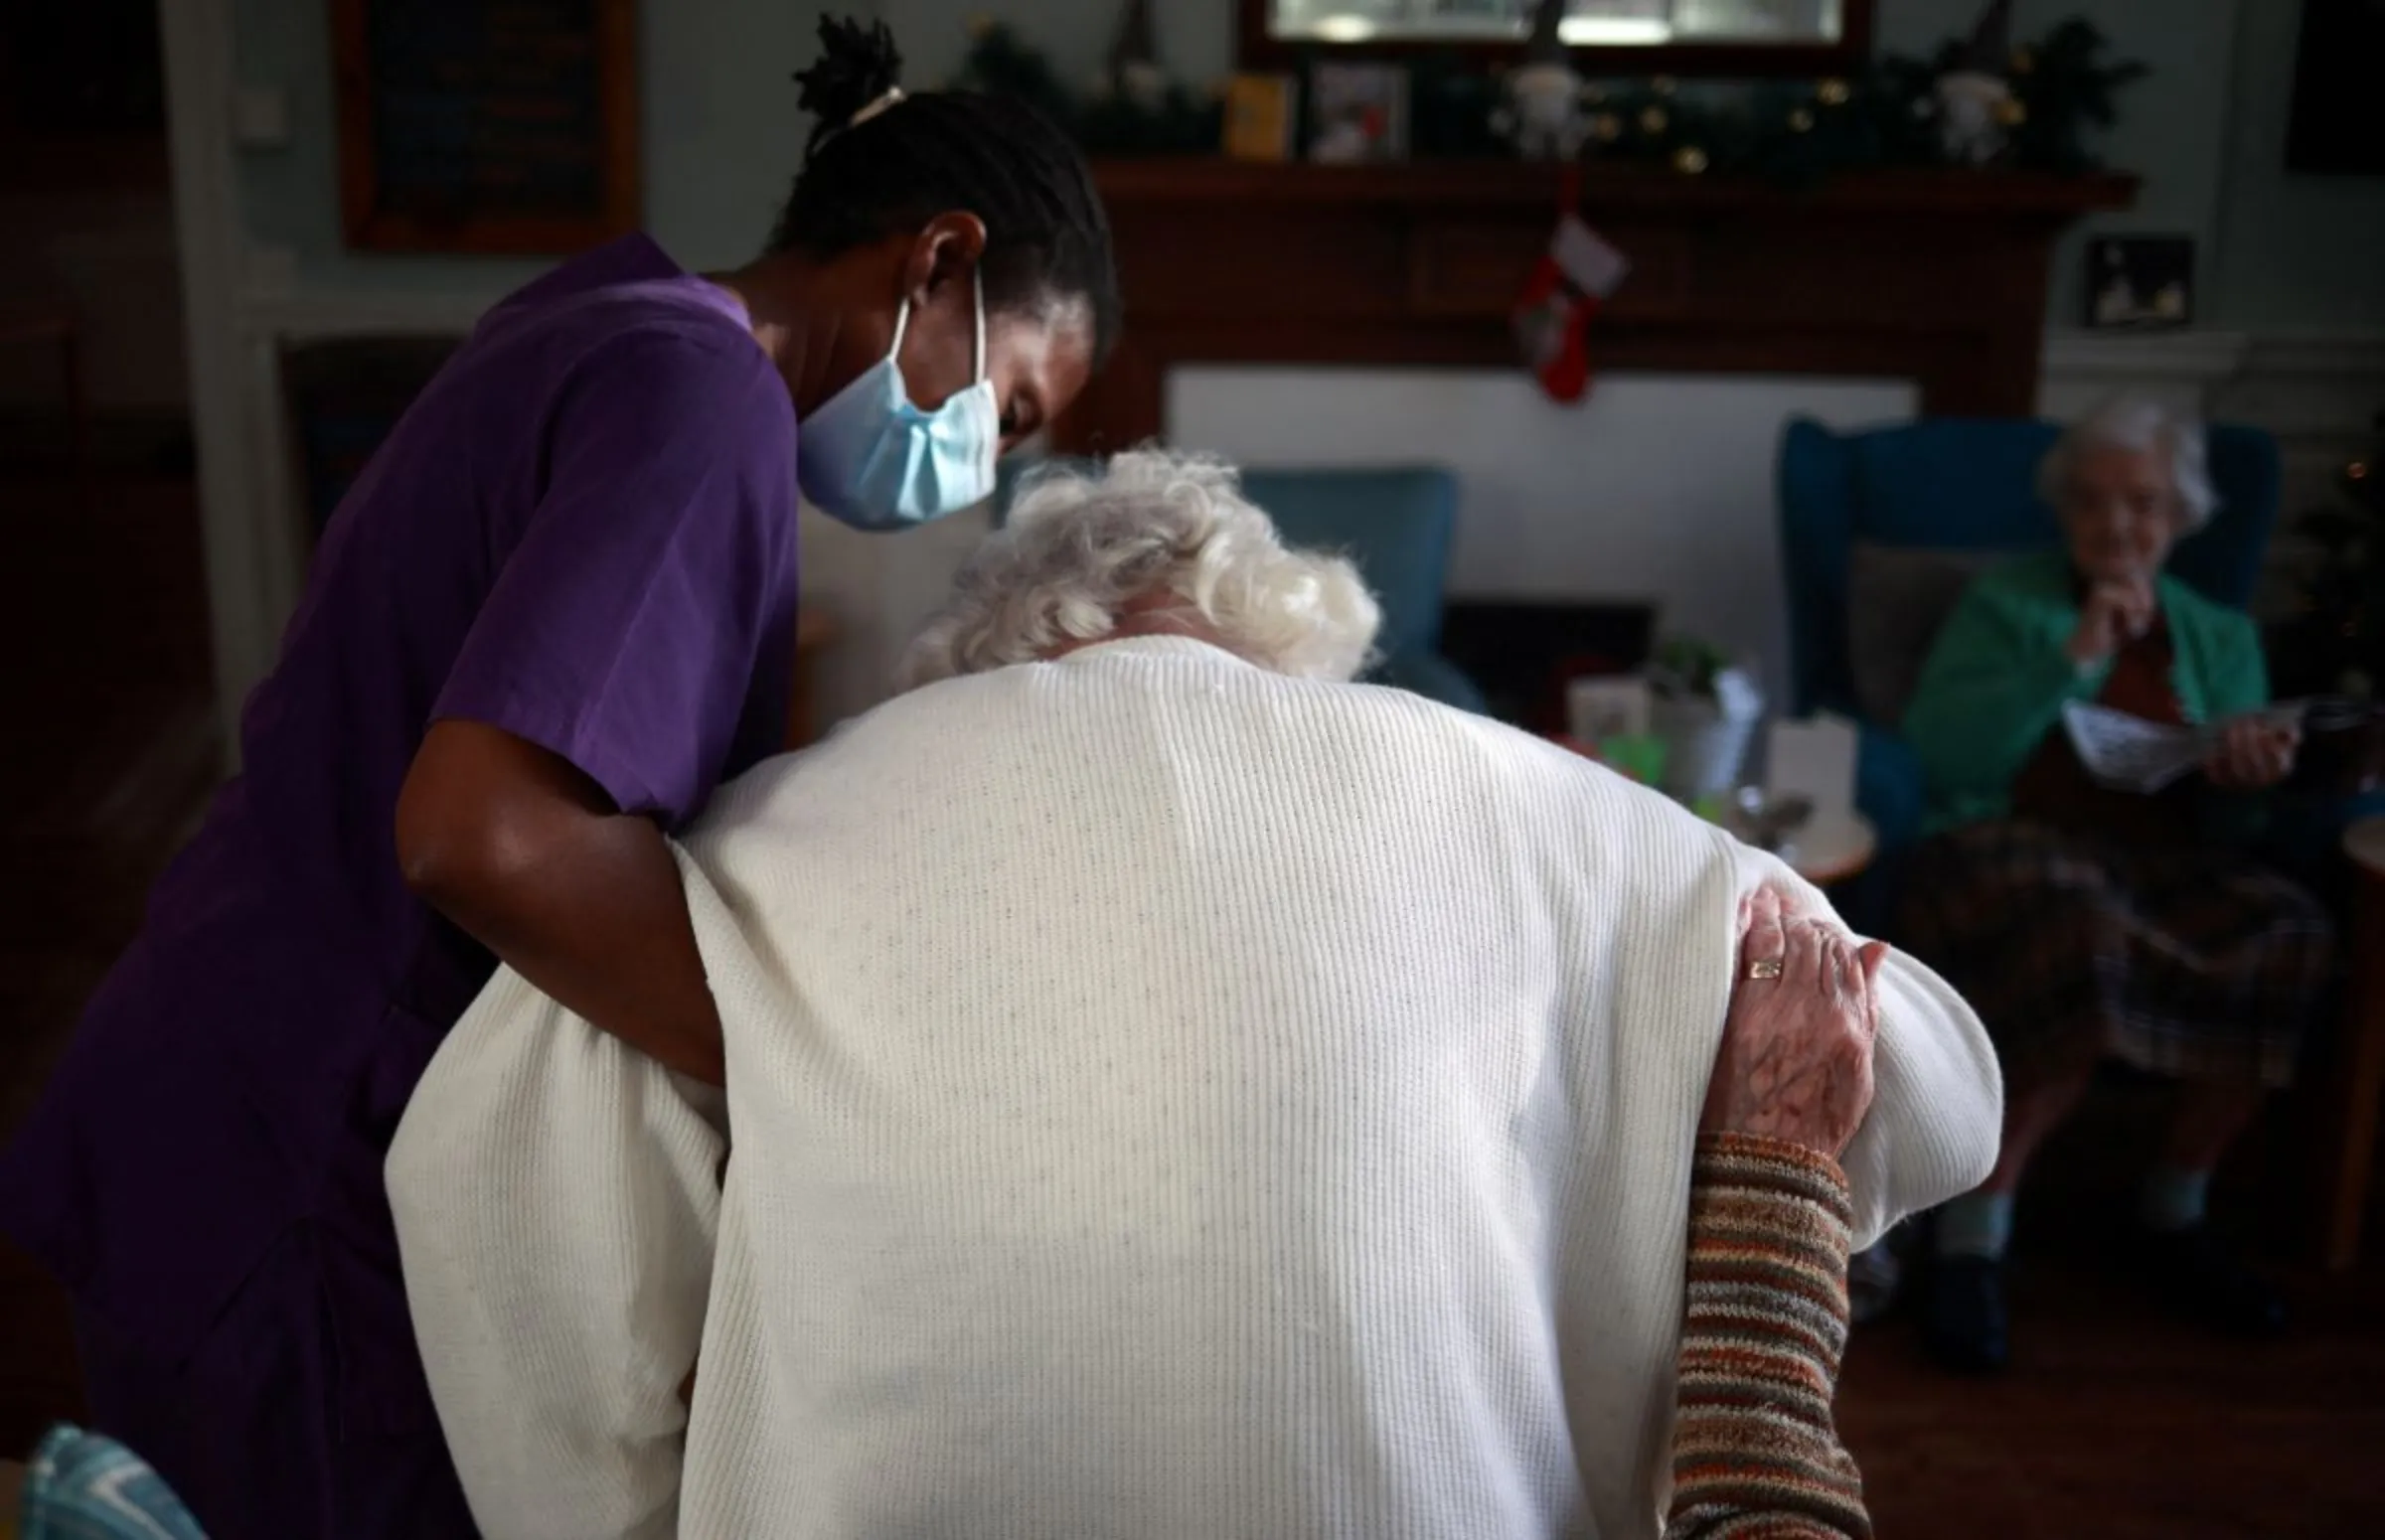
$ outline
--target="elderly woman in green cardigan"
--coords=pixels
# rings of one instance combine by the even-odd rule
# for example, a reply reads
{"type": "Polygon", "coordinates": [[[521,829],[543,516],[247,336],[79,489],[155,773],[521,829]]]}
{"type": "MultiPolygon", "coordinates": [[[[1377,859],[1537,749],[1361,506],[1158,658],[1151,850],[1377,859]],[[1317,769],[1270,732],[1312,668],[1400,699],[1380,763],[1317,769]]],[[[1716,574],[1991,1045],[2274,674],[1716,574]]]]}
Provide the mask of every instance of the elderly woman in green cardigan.
{"type": "Polygon", "coordinates": [[[1905,940],[1973,1002],[1996,1043],[2008,1087],[2000,1159],[1986,1184],[1942,1209],[1923,1314],[1927,1346],[1951,1370],[1991,1373],[2008,1358],[2001,1267],[2016,1187],[2033,1152],[2073,1107],[2098,1064],[2112,1059],[2178,1083],[2165,1143],[2146,1182],[2132,1248],[2147,1281],[2172,1304],[2225,1330],[2265,1334],[2283,1323],[2276,1295],[2210,1239],[2203,1199],[2213,1168],[2272,1088],[2286,1084],[2331,966],[2330,926],[2311,897],[2250,857],[2230,836],[2254,822],[2253,794],[2290,774],[2300,734],[2272,713],[2260,638],[2250,617],[2207,600],[2161,570],[2175,540],[2207,520],[2215,504],[2199,426],[2146,401],[2121,400],[2101,408],[2067,432],[2042,466],[2042,493],[2059,511],[2068,548],[2022,559],[1977,580],[1946,625],[1928,659],[1903,727],[1928,772],[1934,835],[1918,854],[1905,897],[1905,940]],[[2063,728],[2066,703],[2091,701],[2151,720],[2216,727],[2201,771],[2149,796],[2106,789],[2089,778],[2063,728]]]}

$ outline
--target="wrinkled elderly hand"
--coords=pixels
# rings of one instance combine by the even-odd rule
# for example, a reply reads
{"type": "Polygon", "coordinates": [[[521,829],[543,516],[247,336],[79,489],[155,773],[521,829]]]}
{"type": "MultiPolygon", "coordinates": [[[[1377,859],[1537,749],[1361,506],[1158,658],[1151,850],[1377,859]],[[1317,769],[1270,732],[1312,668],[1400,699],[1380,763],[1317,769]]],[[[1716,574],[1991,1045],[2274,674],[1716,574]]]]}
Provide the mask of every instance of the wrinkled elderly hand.
{"type": "Polygon", "coordinates": [[[2079,621],[2067,646],[2068,656],[2083,667],[2106,660],[2150,628],[2157,612],[2157,598],[2150,581],[2128,582],[2107,580],[2095,583],[2083,601],[2079,621]]]}
{"type": "Polygon", "coordinates": [[[2205,761],[2205,774],[2214,786],[2230,790],[2260,790],[2280,783],[2291,773],[2301,744],[2300,727],[2291,723],[2271,721],[2256,715],[2235,717],[2222,724],[2220,739],[2205,761]]]}
{"type": "Polygon", "coordinates": [[[1874,982],[1888,950],[1877,941],[1859,947],[1835,923],[1785,916],[1783,895],[1765,886],[1747,900],[1737,979],[1701,1123],[1701,1132],[1742,1134],[1789,1141],[1835,1159],[1850,1142],[1873,1098],[1872,1057],[1877,1021],[1874,982]],[[1778,962],[1777,977],[1749,978],[1751,964],[1778,962]]]}

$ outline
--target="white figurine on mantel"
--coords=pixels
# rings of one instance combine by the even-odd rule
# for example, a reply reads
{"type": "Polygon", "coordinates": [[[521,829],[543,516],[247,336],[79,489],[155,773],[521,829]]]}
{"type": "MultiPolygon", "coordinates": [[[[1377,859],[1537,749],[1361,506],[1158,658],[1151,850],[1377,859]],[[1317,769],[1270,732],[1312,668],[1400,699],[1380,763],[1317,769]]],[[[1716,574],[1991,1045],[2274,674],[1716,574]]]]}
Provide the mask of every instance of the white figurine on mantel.
{"type": "Polygon", "coordinates": [[[1590,136],[1590,116],[1585,109],[1589,86],[1573,69],[1559,33],[1566,0],[1542,0],[1536,10],[1522,66],[1509,73],[1505,78],[1506,103],[1493,113],[1493,129],[1512,142],[1523,159],[1573,160],[1590,136]]]}
{"type": "Polygon", "coordinates": [[[1119,96],[1146,110],[1156,110],[1167,97],[1168,77],[1158,62],[1156,22],[1150,0],[1129,0],[1122,11],[1097,85],[1097,93],[1119,96]]]}
{"type": "Polygon", "coordinates": [[[2000,155],[2007,141],[2006,125],[2013,100],[2011,87],[2003,73],[2009,66],[2010,0],[1990,0],[1966,51],[1962,67],[1940,77],[1936,85],[1943,153],[1957,164],[1984,165],[2000,155]]]}

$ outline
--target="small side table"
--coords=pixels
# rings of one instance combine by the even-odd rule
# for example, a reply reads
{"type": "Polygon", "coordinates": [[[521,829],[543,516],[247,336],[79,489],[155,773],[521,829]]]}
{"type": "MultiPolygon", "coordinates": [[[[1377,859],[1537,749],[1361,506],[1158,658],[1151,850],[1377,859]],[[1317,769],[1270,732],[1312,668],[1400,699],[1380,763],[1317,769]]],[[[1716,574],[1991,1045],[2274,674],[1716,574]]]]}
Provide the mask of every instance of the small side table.
{"type": "Polygon", "coordinates": [[[1877,852],[1877,831],[1863,814],[1850,809],[1819,816],[1790,836],[1782,858],[1797,874],[1821,888],[1851,880],[1869,867],[1877,852]]]}
{"type": "MultiPolygon", "coordinates": [[[[1779,855],[1792,870],[1816,886],[1825,888],[1853,879],[1868,869],[1878,852],[1877,829],[1866,816],[1850,808],[1817,814],[1811,821],[1787,836],[1779,855]]],[[[1595,762],[1601,757],[1583,742],[1562,734],[1548,734],[1546,740],[1595,762]]]]}
{"type": "Polygon", "coordinates": [[[2357,1258],[2370,1177],[2373,1170],[2381,1094],[2385,1094],[2385,816],[2356,821],[2341,836],[2341,849],[2353,868],[2355,887],[2350,933],[2345,939],[2350,972],[2341,1028],[2319,1093],[2321,1113],[2318,1231],[2320,1262],[2333,1273],[2348,1270],[2357,1258]]]}

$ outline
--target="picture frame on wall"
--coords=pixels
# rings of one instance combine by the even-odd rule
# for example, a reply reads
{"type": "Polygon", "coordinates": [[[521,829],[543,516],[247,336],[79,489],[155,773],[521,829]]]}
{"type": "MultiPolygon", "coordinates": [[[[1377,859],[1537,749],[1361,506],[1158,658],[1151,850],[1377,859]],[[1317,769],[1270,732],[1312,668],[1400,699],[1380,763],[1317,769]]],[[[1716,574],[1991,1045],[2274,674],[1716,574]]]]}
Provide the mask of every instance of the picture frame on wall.
{"type": "Polygon", "coordinates": [[[2191,326],[2194,318],[2195,247],[2191,237],[2183,235],[2125,235],[2093,238],[2088,244],[2085,324],[2091,328],[2111,330],[2158,330],[2191,326]]]}
{"type": "Polygon", "coordinates": [[[1653,706],[1653,690],[1644,675],[1606,675],[1584,674],[1569,678],[1566,687],[1567,732],[1575,740],[1594,746],[1615,738],[1640,736],[1650,732],[1653,706]]]}
{"type": "Polygon", "coordinates": [[[1298,86],[1293,76],[1274,74],[1246,74],[1234,76],[1228,82],[1224,101],[1222,150],[1229,158],[1246,161],[1281,162],[1292,158],[1296,133],[1298,86]]]}
{"type": "Polygon", "coordinates": [[[1395,162],[1407,159],[1409,146],[1409,81],[1406,70],[1398,65],[1351,62],[1325,62],[1312,66],[1309,82],[1308,155],[1312,161],[1331,164],[1362,164],[1395,162]]]}
{"type": "Polygon", "coordinates": [[[2377,72],[2385,56],[2385,0],[2304,0],[2288,134],[2287,167],[2292,172],[2328,175],[2385,176],[2385,134],[2376,105],[2377,72]]]}
{"type": "Polygon", "coordinates": [[[496,7],[479,0],[331,0],[342,211],[346,242],[355,249],[565,256],[639,229],[637,0],[527,0],[496,7]]]}

